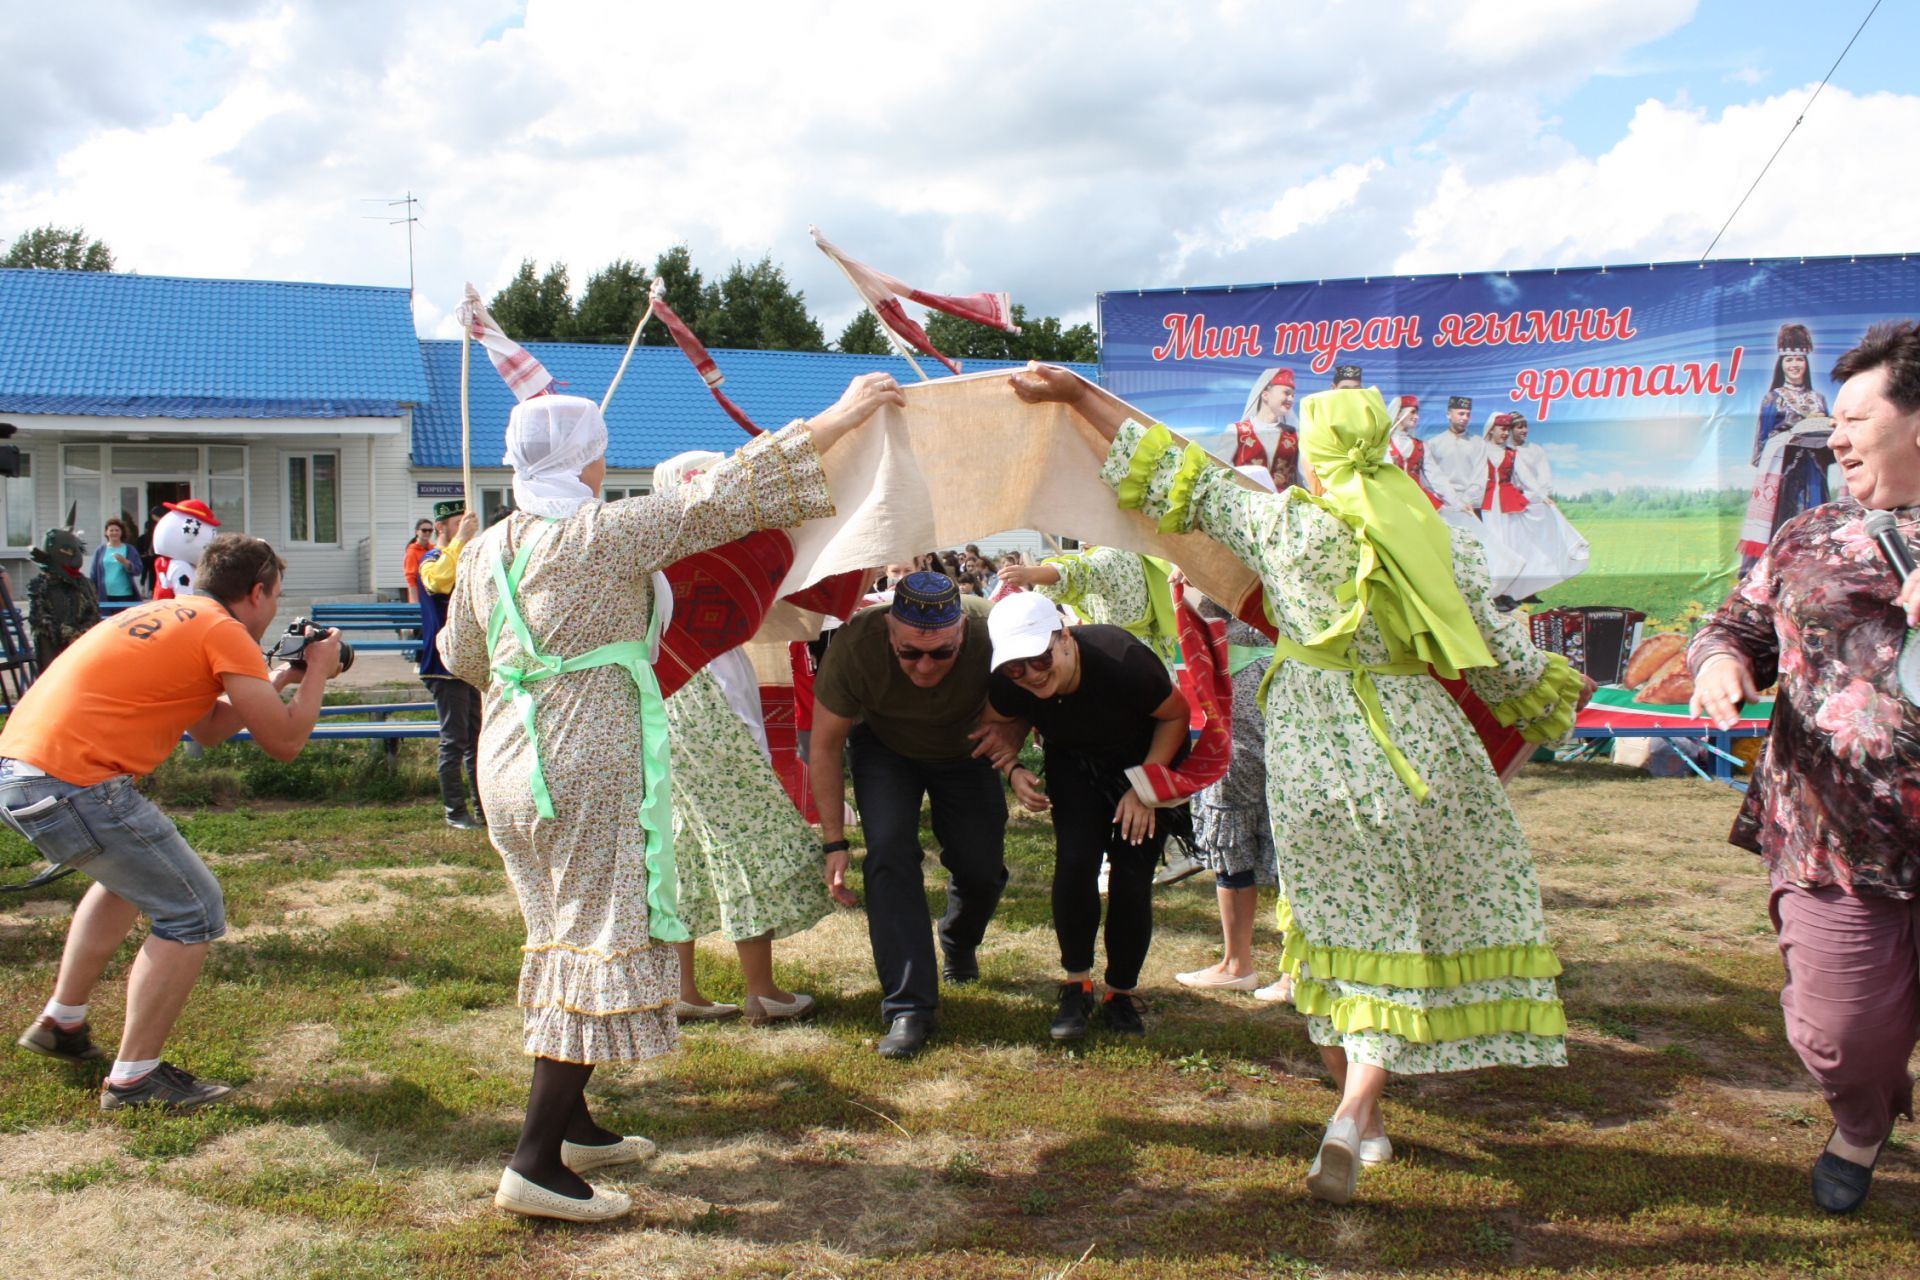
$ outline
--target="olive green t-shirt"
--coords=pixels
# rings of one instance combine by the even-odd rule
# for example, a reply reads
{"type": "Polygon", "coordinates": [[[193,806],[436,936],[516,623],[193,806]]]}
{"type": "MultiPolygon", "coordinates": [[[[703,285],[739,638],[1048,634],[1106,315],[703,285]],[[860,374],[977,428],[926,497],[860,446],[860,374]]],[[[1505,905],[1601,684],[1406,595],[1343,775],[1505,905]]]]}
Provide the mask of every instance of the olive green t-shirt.
{"type": "Polygon", "coordinates": [[[887,606],[866,608],[845,624],[828,646],[815,682],[815,702],[840,716],[863,721],[884,745],[903,755],[920,760],[944,760],[970,756],[976,746],[967,738],[978,722],[986,700],[991,649],[987,621],[991,605],[985,598],[968,596],[962,600],[967,620],[959,653],[942,682],[926,690],[912,685],[893,650],[886,622],[887,606]]]}

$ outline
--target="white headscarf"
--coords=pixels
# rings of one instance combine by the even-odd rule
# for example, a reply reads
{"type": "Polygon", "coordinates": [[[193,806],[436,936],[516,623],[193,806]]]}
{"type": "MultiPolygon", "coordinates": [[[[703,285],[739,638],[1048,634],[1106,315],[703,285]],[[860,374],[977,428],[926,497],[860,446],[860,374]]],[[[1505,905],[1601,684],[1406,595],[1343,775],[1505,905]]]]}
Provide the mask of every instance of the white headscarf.
{"type": "Polygon", "coordinates": [[[605,454],[609,435],[598,407],[592,400],[568,395],[542,395],[518,403],[512,412],[507,426],[505,463],[514,469],[513,490],[516,508],[537,516],[567,517],[598,496],[578,478],[582,469],[605,454]]]}

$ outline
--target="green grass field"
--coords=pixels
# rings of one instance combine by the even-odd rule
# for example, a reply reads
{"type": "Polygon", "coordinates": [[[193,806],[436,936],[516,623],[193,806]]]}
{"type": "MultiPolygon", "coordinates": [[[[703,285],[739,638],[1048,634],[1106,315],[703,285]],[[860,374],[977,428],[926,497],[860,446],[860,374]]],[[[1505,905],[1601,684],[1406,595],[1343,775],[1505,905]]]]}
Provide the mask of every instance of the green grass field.
{"type": "MultiPolygon", "coordinates": [[[[1072,1051],[1046,1041],[1056,954],[1047,912],[1050,831],[1020,818],[1009,843],[1012,883],[983,951],[983,982],[948,992],[937,1047],[909,1064],[875,1057],[876,994],[861,913],[847,910],[775,948],[784,982],[821,999],[812,1024],[760,1030],[736,1024],[689,1029],[680,1051],[653,1064],[598,1071],[592,1089],[603,1121],[659,1140],[662,1155],[616,1180],[639,1205],[630,1219],[594,1230],[529,1224],[494,1211],[490,1192],[513,1142],[527,1077],[514,998],[521,928],[496,858],[479,835],[448,831],[430,803],[323,809],[257,801],[179,814],[227,888],[234,933],[218,944],[169,1052],[191,1069],[243,1085],[236,1102],[192,1117],[101,1116],[94,1100],[100,1073],[0,1053],[0,1223],[9,1277],[180,1276],[256,1277],[918,1277],[1011,1280],[1379,1276],[1771,1277],[1920,1275],[1920,1166],[1902,1131],[1859,1218],[1834,1221],[1810,1206],[1805,1174],[1827,1133],[1824,1106],[1783,1039],[1764,878],[1754,858],[1723,844],[1737,796],[1704,783],[1654,780],[1602,765],[1532,767],[1512,791],[1537,853],[1573,1031],[1568,1069],[1395,1080],[1386,1097],[1397,1162],[1363,1177],[1358,1202],[1338,1209],[1308,1199],[1303,1176],[1334,1098],[1296,1014],[1237,995],[1188,993],[1171,976],[1215,958],[1218,922],[1204,876],[1160,892],[1144,1042],[1094,1036],[1072,1051]]],[[[0,1027],[22,1028],[46,999],[79,876],[0,903],[0,1027]]],[[[95,1001],[95,1034],[113,1045],[124,995],[124,955],[95,1001]]],[[[717,999],[740,994],[728,950],[701,945],[702,985],[717,999]]],[[[29,851],[7,836],[0,857],[18,878],[29,851]]],[[[1258,950],[1270,966],[1276,939],[1263,926],[1258,950]]]]}
{"type": "Polygon", "coordinates": [[[1591,545],[1590,567],[1578,577],[1541,595],[1549,606],[1610,605],[1638,608],[1660,623],[1671,623],[1715,609],[1731,587],[1739,520],[1716,517],[1711,511],[1641,516],[1584,516],[1575,511],[1569,518],[1591,545]]]}

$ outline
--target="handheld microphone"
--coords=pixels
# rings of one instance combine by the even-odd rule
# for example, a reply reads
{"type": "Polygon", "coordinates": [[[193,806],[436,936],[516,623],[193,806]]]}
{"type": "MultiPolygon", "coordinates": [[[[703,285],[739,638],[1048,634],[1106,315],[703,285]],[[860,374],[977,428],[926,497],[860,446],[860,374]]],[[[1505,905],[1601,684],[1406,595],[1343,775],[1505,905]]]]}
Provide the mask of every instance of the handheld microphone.
{"type": "MultiPolygon", "coordinates": [[[[1881,556],[1904,585],[1916,572],[1911,552],[1898,528],[1897,522],[1890,512],[1879,510],[1867,513],[1862,528],[1874,542],[1881,556]]],[[[1897,666],[1897,676],[1902,695],[1910,703],[1920,704],[1920,628],[1909,629],[1897,666]]]]}

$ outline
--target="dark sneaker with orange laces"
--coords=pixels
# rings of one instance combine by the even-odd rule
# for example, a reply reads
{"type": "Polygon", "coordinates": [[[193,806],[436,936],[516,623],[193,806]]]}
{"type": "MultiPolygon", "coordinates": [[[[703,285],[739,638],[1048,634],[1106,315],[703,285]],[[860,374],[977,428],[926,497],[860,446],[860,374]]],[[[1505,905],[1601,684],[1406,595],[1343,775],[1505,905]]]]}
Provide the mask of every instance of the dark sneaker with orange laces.
{"type": "Polygon", "coordinates": [[[1137,1000],[1130,994],[1108,991],[1101,1006],[1102,1020],[1108,1030],[1121,1034],[1141,1036],[1146,1033],[1137,1000]]]}
{"type": "Polygon", "coordinates": [[[212,1081],[200,1081],[190,1073],[163,1061],[139,1081],[125,1087],[103,1082],[100,1098],[102,1112],[142,1106],[157,1106],[169,1112],[183,1113],[193,1111],[224,1098],[232,1092],[232,1086],[212,1081]]]}

